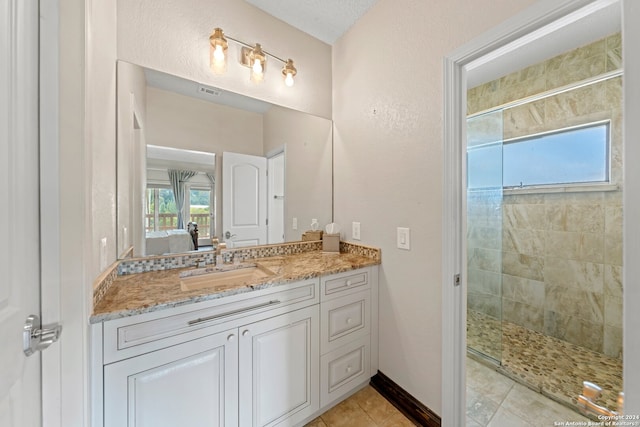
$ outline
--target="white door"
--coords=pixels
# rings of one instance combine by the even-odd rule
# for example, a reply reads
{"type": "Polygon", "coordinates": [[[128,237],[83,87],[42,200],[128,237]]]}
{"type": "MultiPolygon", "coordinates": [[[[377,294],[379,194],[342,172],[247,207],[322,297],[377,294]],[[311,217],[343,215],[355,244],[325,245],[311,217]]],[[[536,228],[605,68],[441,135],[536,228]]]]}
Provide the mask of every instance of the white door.
{"type": "Polygon", "coordinates": [[[222,160],[223,172],[223,198],[222,237],[229,247],[240,247],[267,244],[267,181],[266,176],[267,164],[266,158],[236,153],[224,152],[222,160]]]}
{"type": "Polygon", "coordinates": [[[268,158],[268,189],[268,244],[284,243],[285,239],[284,231],[285,199],[285,152],[283,151],[273,156],[268,158]]]}
{"type": "Polygon", "coordinates": [[[234,426],[238,423],[237,352],[238,346],[237,329],[212,335],[108,365],[104,369],[104,401],[105,427],[165,427],[186,426],[195,427],[234,426]]]}
{"type": "Polygon", "coordinates": [[[241,427],[286,426],[296,425],[319,409],[319,306],[309,307],[238,328],[241,333],[239,345],[239,406],[241,427]]]}
{"type": "Polygon", "coordinates": [[[41,380],[40,369],[41,357],[39,351],[28,358],[23,352],[22,335],[23,326],[28,315],[40,313],[39,201],[38,80],[38,2],[31,0],[0,0],[0,95],[0,242],[0,330],[0,427],[33,427],[41,425],[41,380]]]}

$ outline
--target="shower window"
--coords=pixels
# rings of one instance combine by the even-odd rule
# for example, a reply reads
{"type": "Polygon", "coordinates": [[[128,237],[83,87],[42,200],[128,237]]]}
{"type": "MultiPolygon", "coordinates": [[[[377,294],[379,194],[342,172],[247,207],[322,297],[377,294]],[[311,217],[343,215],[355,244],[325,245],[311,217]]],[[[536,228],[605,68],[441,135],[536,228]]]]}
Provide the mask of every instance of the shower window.
{"type": "Polygon", "coordinates": [[[469,189],[486,189],[492,187],[486,179],[490,170],[502,170],[502,188],[524,188],[534,186],[546,186],[609,182],[609,160],[610,122],[605,121],[507,140],[500,143],[491,143],[469,147],[468,152],[469,161],[468,180],[469,189]],[[503,150],[502,157],[494,155],[495,150],[503,150]],[[500,159],[502,164],[496,164],[500,159]]]}

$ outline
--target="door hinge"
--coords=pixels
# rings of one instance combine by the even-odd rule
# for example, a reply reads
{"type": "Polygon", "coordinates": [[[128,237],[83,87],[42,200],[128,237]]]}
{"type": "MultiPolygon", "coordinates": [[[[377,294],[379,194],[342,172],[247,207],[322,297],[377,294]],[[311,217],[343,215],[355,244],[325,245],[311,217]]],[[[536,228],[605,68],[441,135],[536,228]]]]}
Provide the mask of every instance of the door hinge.
{"type": "Polygon", "coordinates": [[[268,217],[266,220],[266,224],[268,227],[268,217]]]}
{"type": "Polygon", "coordinates": [[[454,277],[454,286],[459,286],[461,283],[461,278],[460,274],[455,274],[454,277]]]}

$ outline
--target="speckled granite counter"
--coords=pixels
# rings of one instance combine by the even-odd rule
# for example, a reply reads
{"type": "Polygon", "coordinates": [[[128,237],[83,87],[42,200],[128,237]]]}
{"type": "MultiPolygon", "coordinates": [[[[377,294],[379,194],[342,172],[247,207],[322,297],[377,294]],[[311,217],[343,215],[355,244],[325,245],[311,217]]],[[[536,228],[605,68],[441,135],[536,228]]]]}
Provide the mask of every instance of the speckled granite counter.
{"type": "Polygon", "coordinates": [[[338,273],[379,264],[380,260],[351,253],[325,253],[318,251],[256,259],[247,261],[261,265],[276,273],[256,283],[239,285],[226,289],[214,289],[208,288],[183,292],[180,282],[180,273],[194,268],[179,268],[118,276],[101,299],[94,307],[90,322],[95,323],[138,314],[244,293],[315,277],[338,273]]]}

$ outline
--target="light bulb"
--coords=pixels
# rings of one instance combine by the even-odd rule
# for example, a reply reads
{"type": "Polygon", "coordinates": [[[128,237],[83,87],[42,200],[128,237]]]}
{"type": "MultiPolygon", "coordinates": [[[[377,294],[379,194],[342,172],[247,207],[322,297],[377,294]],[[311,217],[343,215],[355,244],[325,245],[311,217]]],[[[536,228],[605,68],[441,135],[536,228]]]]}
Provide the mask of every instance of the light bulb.
{"type": "Polygon", "coordinates": [[[257,74],[262,74],[263,71],[261,61],[255,59],[252,68],[253,72],[257,74]]]}
{"type": "Polygon", "coordinates": [[[291,87],[294,85],[294,81],[292,73],[288,72],[287,74],[286,72],[285,82],[286,86],[291,87]]]}
{"type": "Polygon", "coordinates": [[[223,48],[221,45],[216,45],[214,52],[214,59],[218,62],[222,62],[225,60],[225,56],[223,48]]]}

